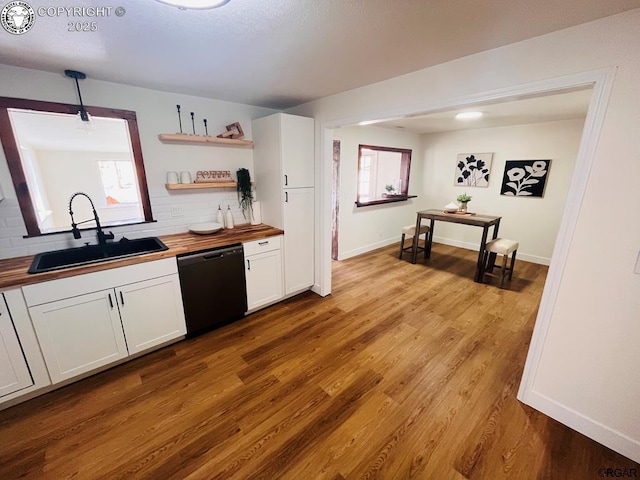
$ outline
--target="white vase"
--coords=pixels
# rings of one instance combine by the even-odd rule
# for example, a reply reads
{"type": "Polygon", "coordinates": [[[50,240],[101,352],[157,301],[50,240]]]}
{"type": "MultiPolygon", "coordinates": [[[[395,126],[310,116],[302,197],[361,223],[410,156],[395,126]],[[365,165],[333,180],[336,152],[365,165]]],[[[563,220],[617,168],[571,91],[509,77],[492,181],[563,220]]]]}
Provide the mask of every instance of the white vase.
{"type": "Polygon", "coordinates": [[[261,209],[260,202],[253,202],[252,206],[251,225],[258,225],[262,223],[261,216],[261,209]]]}
{"type": "Polygon", "coordinates": [[[227,229],[233,229],[234,227],[234,222],[233,215],[231,211],[229,205],[226,214],[226,225],[225,225],[227,229]]]}

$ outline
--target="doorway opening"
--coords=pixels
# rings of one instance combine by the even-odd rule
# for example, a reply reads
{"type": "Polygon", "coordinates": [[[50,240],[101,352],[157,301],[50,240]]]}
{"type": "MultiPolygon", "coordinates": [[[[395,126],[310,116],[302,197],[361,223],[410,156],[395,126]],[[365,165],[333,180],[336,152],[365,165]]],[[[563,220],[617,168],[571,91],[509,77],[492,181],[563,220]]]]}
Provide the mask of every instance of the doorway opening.
{"type": "MultiPolygon", "coordinates": [[[[342,120],[326,121],[322,123],[321,191],[320,196],[321,204],[327,205],[332,185],[331,173],[330,142],[333,137],[333,129],[375,118],[382,119],[400,116],[404,118],[430,113],[446,111],[459,108],[476,107],[487,104],[553,94],[574,89],[592,88],[593,92],[588,108],[569,191],[555,243],[548,273],[518,394],[519,400],[543,412],[549,411],[545,402],[534,390],[534,382],[542,355],[544,340],[550,327],[552,316],[559,293],[573,235],[577,227],[580,209],[595,158],[599,136],[605,118],[609,97],[612,91],[615,67],[581,73],[505,88],[448,101],[371,113],[352,116],[342,120]]],[[[330,246],[327,241],[330,231],[331,214],[329,208],[322,210],[318,257],[319,265],[316,292],[324,296],[331,292],[331,269],[330,246]]],[[[556,420],[569,425],[575,425],[571,412],[562,410],[552,414],[556,420]]]]}

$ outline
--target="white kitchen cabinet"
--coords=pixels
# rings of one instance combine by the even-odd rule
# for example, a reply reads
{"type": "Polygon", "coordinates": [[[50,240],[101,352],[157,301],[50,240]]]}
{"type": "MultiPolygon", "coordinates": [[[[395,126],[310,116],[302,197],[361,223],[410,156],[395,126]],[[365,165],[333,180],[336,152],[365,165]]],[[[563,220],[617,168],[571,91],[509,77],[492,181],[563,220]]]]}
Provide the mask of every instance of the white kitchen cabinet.
{"type": "Polygon", "coordinates": [[[314,119],[286,114],[276,114],[276,118],[280,118],[280,131],[282,182],[282,187],[288,189],[310,187],[314,187],[314,119]]]}
{"type": "Polygon", "coordinates": [[[23,292],[52,382],[56,383],[109,364],[133,354],[187,334],[175,258],[171,258],[81,275],[23,287],[23,292]]]}
{"type": "Polygon", "coordinates": [[[116,289],[118,298],[121,317],[129,353],[133,354],[186,334],[186,329],[180,291],[179,277],[175,274],[123,286],[116,289]]]}
{"type": "Polygon", "coordinates": [[[128,355],[114,290],[110,289],[35,306],[29,309],[33,323],[51,379],[55,383],[68,379],[124,358],[128,355]]]}
{"type": "Polygon", "coordinates": [[[245,256],[245,273],[248,310],[252,311],[275,302],[284,297],[282,247],[282,236],[276,236],[243,244],[245,256]]]}
{"type": "Polygon", "coordinates": [[[286,267],[285,282],[285,294],[289,295],[311,287],[314,281],[314,188],[302,188],[285,190],[284,211],[284,262],[286,267]]]}
{"type": "Polygon", "coordinates": [[[34,382],[32,378],[22,349],[8,308],[6,304],[4,295],[0,293],[0,398],[32,386],[34,382]]]}
{"type": "Polygon", "coordinates": [[[17,399],[52,384],[43,358],[40,346],[36,337],[23,294],[20,288],[0,292],[0,409],[13,405],[17,399]]]}
{"type": "Polygon", "coordinates": [[[314,281],[314,228],[315,224],[314,185],[314,119],[285,114],[277,114],[255,120],[252,124],[252,133],[254,141],[254,161],[256,182],[259,186],[258,197],[261,203],[262,222],[283,229],[285,233],[283,250],[285,295],[295,294],[311,287],[314,281]]]}

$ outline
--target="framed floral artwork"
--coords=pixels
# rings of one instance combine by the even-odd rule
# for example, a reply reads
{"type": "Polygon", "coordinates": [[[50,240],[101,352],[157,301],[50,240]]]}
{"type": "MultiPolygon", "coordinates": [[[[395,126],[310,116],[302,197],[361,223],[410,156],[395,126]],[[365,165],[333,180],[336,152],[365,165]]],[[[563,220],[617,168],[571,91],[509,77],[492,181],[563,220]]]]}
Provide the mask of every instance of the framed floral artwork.
{"type": "Polygon", "coordinates": [[[487,187],[488,185],[493,153],[476,153],[472,154],[458,154],[455,175],[454,185],[468,187],[487,187]]]}
{"type": "Polygon", "coordinates": [[[543,197],[549,171],[551,160],[509,160],[505,162],[505,169],[502,182],[501,191],[501,195],[510,196],[520,196],[543,197]]]}

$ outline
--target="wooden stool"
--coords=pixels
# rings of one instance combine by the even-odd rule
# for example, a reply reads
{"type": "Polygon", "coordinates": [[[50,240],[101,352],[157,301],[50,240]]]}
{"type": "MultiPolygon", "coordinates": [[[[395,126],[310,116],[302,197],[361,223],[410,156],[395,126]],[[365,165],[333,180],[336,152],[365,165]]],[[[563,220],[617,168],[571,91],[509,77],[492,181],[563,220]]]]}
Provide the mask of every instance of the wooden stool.
{"type": "MultiPolygon", "coordinates": [[[[413,245],[406,247],[404,246],[405,242],[405,237],[413,238],[415,231],[415,225],[411,225],[402,228],[402,234],[400,248],[399,258],[402,259],[402,253],[408,250],[412,250],[413,245]]],[[[426,242],[426,235],[429,231],[430,227],[426,225],[421,225],[418,237],[424,234],[425,236],[425,244],[426,242]]],[[[423,250],[425,253],[425,259],[426,257],[426,248],[418,246],[418,251],[423,250]]]]}
{"type": "Polygon", "coordinates": [[[484,258],[483,281],[484,279],[484,274],[488,271],[492,272],[494,265],[488,266],[490,255],[492,253],[503,255],[503,259],[501,269],[501,277],[500,288],[503,288],[505,278],[508,274],[509,280],[511,280],[515,263],[517,250],[519,246],[518,242],[508,239],[498,238],[487,242],[485,247],[484,258]],[[511,259],[510,266],[507,268],[507,259],[511,253],[511,259]]]}

